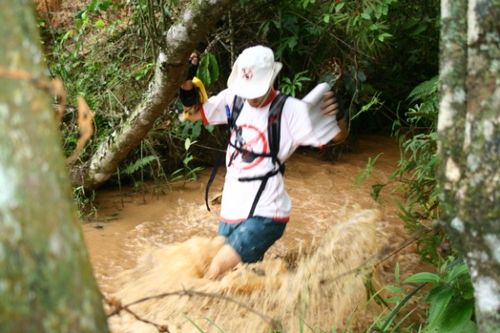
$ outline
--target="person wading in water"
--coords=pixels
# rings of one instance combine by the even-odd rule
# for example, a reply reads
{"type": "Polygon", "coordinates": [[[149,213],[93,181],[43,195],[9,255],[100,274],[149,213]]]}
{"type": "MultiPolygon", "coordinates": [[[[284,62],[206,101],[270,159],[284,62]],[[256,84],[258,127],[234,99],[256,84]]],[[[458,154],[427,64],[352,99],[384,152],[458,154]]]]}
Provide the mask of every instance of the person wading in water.
{"type": "MultiPolygon", "coordinates": [[[[282,67],[280,62],[275,61],[273,51],[267,47],[259,45],[244,49],[235,62],[227,82],[227,88],[202,103],[198,102],[198,94],[191,80],[196,72],[196,66],[192,66],[187,80],[181,85],[180,98],[184,106],[190,110],[186,118],[191,121],[202,120],[204,124],[229,124],[231,134],[226,154],[226,172],[222,196],[218,233],[225,237],[225,244],[214,257],[206,272],[205,277],[215,279],[241,262],[250,263],[262,260],[266,251],[282,236],[288,221],[292,204],[284,186],[284,163],[299,146],[309,146],[320,147],[333,140],[340,140],[346,133],[338,127],[336,114],[340,111],[333,93],[324,82],[312,90],[322,95],[316,105],[306,102],[312,92],[302,100],[282,95],[274,89],[274,82],[282,67]]],[[[198,53],[193,53],[190,59],[191,65],[198,65],[198,53]]]]}

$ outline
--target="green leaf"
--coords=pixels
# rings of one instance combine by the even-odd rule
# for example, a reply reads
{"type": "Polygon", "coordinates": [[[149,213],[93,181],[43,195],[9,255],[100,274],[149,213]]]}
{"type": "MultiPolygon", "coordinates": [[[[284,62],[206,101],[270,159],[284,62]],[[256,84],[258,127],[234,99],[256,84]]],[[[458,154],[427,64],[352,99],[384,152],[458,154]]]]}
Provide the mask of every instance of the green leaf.
{"type": "Polygon", "coordinates": [[[98,28],[102,28],[105,27],[105,22],[101,19],[100,19],[95,22],[95,26],[98,28]]]}
{"type": "Polygon", "coordinates": [[[388,184],[377,184],[379,183],[371,185],[371,189],[370,196],[371,196],[373,200],[378,201],[380,194],[381,190],[388,184]]]}
{"type": "Polygon", "coordinates": [[[202,56],[197,72],[197,76],[204,84],[207,87],[216,82],[219,78],[219,67],[215,55],[209,52],[202,56]]]}
{"type": "Polygon", "coordinates": [[[468,268],[466,264],[464,263],[460,263],[460,264],[453,266],[451,270],[447,272],[445,276],[445,280],[447,283],[452,282],[456,280],[460,277],[468,274],[468,268]]]}
{"type": "Polygon", "coordinates": [[[202,127],[203,126],[201,121],[196,121],[198,122],[195,122],[193,127],[192,130],[192,134],[191,138],[194,139],[198,138],[200,136],[202,127]]]}
{"type": "Polygon", "coordinates": [[[454,295],[452,289],[444,287],[446,288],[439,288],[436,293],[432,294],[433,295],[429,297],[431,302],[430,306],[428,319],[429,327],[440,326],[440,322],[442,321],[444,313],[450,301],[454,295]]]}
{"type": "Polygon", "coordinates": [[[385,289],[393,293],[399,293],[397,294],[401,293],[401,288],[397,286],[393,285],[385,285],[384,288],[385,289]]]}
{"type": "Polygon", "coordinates": [[[384,32],[384,33],[378,35],[377,38],[379,41],[384,42],[385,39],[392,37],[392,34],[384,32]]]}
{"type": "Polygon", "coordinates": [[[128,165],[123,171],[124,174],[129,175],[130,175],[143,168],[147,165],[154,161],[158,161],[158,157],[154,155],[149,155],[138,160],[133,163],[128,165]]]}
{"type": "Polygon", "coordinates": [[[421,272],[414,274],[409,277],[405,279],[404,283],[430,283],[434,284],[439,283],[440,279],[439,275],[433,273],[427,272],[421,272]]]}
{"type": "Polygon", "coordinates": [[[195,158],[191,155],[186,156],[183,160],[183,162],[184,166],[188,167],[190,162],[195,158]]]}
{"type": "Polygon", "coordinates": [[[394,274],[396,283],[399,284],[400,282],[400,267],[398,262],[397,261],[395,268],[395,272],[394,274]]]}
{"type": "Polygon", "coordinates": [[[197,70],[197,77],[201,79],[205,86],[210,86],[212,82],[211,79],[209,67],[210,67],[210,58],[207,53],[201,57],[199,66],[197,70]]]}
{"type": "Polygon", "coordinates": [[[369,157],[368,160],[366,167],[357,175],[355,180],[354,183],[355,186],[358,186],[365,181],[368,176],[370,176],[373,170],[375,164],[378,159],[384,153],[379,153],[378,155],[373,158],[369,157]]]}
{"type": "Polygon", "coordinates": [[[419,84],[412,90],[408,96],[409,103],[415,103],[416,101],[425,99],[437,93],[439,81],[439,77],[437,75],[432,78],[419,84]]]}
{"type": "Polygon", "coordinates": [[[343,2],[338,3],[335,7],[335,12],[339,12],[345,5],[345,3],[343,2]]]}
{"type": "Polygon", "coordinates": [[[205,129],[210,133],[212,134],[214,132],[215,128],[215,126],[210,124],[206,125],[205,124],[205,129]]]}
{"type": "Polygon", "coordinates": [[[295,47],[298,43],[297,37],[295,36],[291,36],[293,37],[287,38],[286,43],[289,49],[293,51],[295,47]]]}
{"type": "Polygon", "coordinates": [[[401,301],[401,297],[399,296],[392,296],[394,297],[384,298],[384,300],[388,303],[393,303],[395,304],[400,302],[401,301]]]}
{"type": "Polygon", "coordinates": [[[208,55],[210,61],[209,62],[209,70],[211,78],[212,83],[218,81],[219,77],[219,68],[217,60],[214,54],[210,53],[208,55]]]}
{"type": "Polygon", "coordinates": [[[458,299],[457,301],[455,296],[454,298],[447,307],[442,317],[442,320],[440,326],[442,332],[465,332],[460,329],[464,326],[467,326],[468,322],[470,322],[474,311],[474,303],[472,300],[468,300],[458,299]]]}
{"type": "Polygon", "coordinates": [[[366,20],[370,20],[371,18],[370,14],[366,9],[361,15],[362,18],[366,20]]]}
{"type": "Polygon", "coordinates": [[[185,139],[184,146],[186,151],[188,151],[190,147],[192,144],[191,140],[189,137],[185,139]]]}

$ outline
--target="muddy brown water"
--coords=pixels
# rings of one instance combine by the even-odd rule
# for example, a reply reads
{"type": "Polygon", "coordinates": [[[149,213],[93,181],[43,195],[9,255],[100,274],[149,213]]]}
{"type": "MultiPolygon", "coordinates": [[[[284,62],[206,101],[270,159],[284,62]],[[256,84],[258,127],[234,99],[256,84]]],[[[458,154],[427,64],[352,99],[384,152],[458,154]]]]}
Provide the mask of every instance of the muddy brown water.
{"type": "MultiPolygon", "coordinates": [[[[124,305],[145,297],[185,290],[195,290],[201,294],[194,296],[168,296],[145,301],[131,307],[140,317],[168,327],[170,332],[269,332],[272,326],[277,325],[287,332],[348,327],[361,330],[380,309],[367,301],[366,276],[371,276],[378,287],[391,281],[394,263],[398,261],[407,275],[419,262],[412,246],[383,262],[379,262],[383,252],[405,242],[408,237],[398,216],[395,202],[401,199],[394,186],[385,189],[379,201],[375,202],[370,196],[370,186],[375,183],[385,183],[397,164],[400,152],[391,137],[369,136],[358,141],[353,152],[347,153],[334,162],[322,161],[316,152],[298,151],[287,163],[285,182],[293,204],[291,218],[284,236],[268,252],[264,261],[253,265],[241,265],[216,282],[203,279],[203,272],[222,242],[216,237],[218,210],[216,203],[210,213],[205,208],[204,193],[208,171],[203,173],[198,181],[166,185],[161,187],[150,186],[146,192],[129,189],[102,190],[97,193],[95,218],[83,225],[83,231],[98,284],[106,297],[119,299],[124,305]],[[354,186],[355,179],[366,165],[368,158],[383,152],[371,174],[361,186],[354,186]]],[[[154,326],[137,320],[128,314],[110,317],[109,323],[113,332],[158,332],[154,326]]],[[[223,176],[219,175],[213,189],[220,188],[223,176]]]]}

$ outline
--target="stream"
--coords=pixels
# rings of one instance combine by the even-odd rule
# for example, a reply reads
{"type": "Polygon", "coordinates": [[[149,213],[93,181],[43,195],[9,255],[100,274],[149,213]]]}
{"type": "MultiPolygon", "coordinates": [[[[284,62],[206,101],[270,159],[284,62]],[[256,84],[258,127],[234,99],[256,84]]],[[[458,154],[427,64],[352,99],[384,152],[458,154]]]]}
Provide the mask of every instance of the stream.
{"type": "MultiPolygon", "coordinates": [[[[397,143],[391,138],[379,136],[365,136],[357,140],[352,150],[333,162],[322,160],[316,151],[298,150],[287,163],[285,183],[293,205],[291,217],[284,235],[267,253],[263,262],[250,265],[240,265],[216,281],[204,280],[203,274],[212,257],[222,245],[222,239],[216,237],[219,205],[212,203],[212,212],[206,211],[204,193],[209,170],[204,171],[197,181],[158,185],[148,184],[146,189],[121,188],[99,190],[96,196],[96,215],[83,225],[83,232],[98,285],[106,298],[118,299],[123,305],[148,297],[152,297],[129,307],[140,318],[167,327],[169,332],[271,332],[273,328],[288,332],[318,332],[351,327],[355,331],[366,326],[382,308],[375,302],[368,302],[368,284],[378,291],[384,284],[392,282],[395,262],[399,262],[402,274],[410,274],[420,263],[413,244],[385,260],[388,254],[409,239],[399,218],[396,202],[402,198],[395,185],[386,186],[377,202],[370,197],[371,184],[386,183],[399,158],[397,143]],[[354,185],[356,177],[365,167],[369,157],[374,157],[382,152],[370,176],[359,186],[354,185]]],[[[158,328],[123,312],[109,318],[111,332],[158,332],[158,328]]],[[[212,188],[212,197],[221,187],[223,175],[221,170],[212,188]]]]}

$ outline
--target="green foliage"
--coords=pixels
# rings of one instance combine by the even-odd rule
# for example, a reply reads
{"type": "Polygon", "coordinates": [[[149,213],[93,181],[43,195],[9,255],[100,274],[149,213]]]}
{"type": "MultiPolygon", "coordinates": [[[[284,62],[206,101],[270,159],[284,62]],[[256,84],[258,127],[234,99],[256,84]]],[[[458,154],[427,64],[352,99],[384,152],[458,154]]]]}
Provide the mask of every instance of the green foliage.
{"type": "MultiPolygon", "coordinates": [[[[128,56],[120,47],[111,42],[106,45],[106,41],[100,41],[98,37],[111,40],[116,34],[123,34],[122,22],[119,18],[113,19],[121,7],[110,1],[102,1],[94,0],[84,7],[75,15],[73,25],[60,28],[55,28],[45,25],[45,29],[49,29],[51,38],[47,43],[47,55],[51,74],[62,79],[64,83],[67,96],[67,102],[70,107],[76,104],[76,98],[80,95],[84,96],[89,106],[95,112],[96,132],[91,147],[87,145],[84,158],[88,157],[95,146],[100,143],[119,122],[123,113],[128,112],[126,97],[132,99],[139,97],[138,93],[131,93],[136,89],[130,89],[125,93],[127,82],[132,76],[137,80],[146,76],[151,65],[140,65],[139,69],[130,70],[122,65],[124,58],[128,56]],[[110,58],[116,58],[121,61],[110,61],[110,58]]],[[[78,136],[78,130],[75,124],[75,115],[67,111],[62,128],[64,141],[64,148],[67,155],[71,152],[78,136]]]]}
{"type": "Polygon", "coordinates": [[[305,82],[311,81],[310,77],[306,76],[307,72],[308,71],[302,71],[297,73],[292,77],[294,78],[289,78],[287,77],[283,78],[280,84],[280,90],[281,92],[290,96],[296,96],[297,92],[300,92],[303,88],[304,81],[305,82]]]}
{"type": "Polygon", "coordinates": [[[154,155],[150,155],[139,159],[132,163],[127,166],[122,172],[127,175],[131,175],[138,171],[142,169],[146,166],[153,162],[158,162],[158,157],[154,155]]]}
{"type": "Polygon", "coordinates": [[[387,21],[390,8],[399,0],[381,0],[359,1],[349,1],[338,1],[330,3],[323,14],[322,21],[325,25],[334,24],[338,26],[344,25],[346,36],[350,41],[353,41],[355,46],[361,49],[376,51],[380,50],[379,46],[393,36],[389,31],[389,25],[387,21]]]}
{"type": "Polygon", "coordinates": [[[143,79],[151,73],[154,68],[154,64],[152,63],[146,63],[141,66],[133,71],[131,75],[136,81],[139,81],[143,79]]]}
{"type": "Polygon", "coordinates": [[[357,186],[361,185],[372,172],[376,162],[381,155],[383,155],[383,153],[379,153],[378,155],[373,158],[369,157],[367,164],[363,170],[357,175],[355,180],[354,185],[357,186]]]}
{"type": "MultiPolygon", "coordinates": [[[[196,122],[183,122],[178,125],[172,133],[177,139],[183,142],[184,150],[181,157],[182,167],[178,168],[169,176],[173,182],[181,179],[196,180],[198,176],[198,173],[204,169],[203,167],[193,165],[197,158],[193,153],[191,148],[197,143],[197,139],[201,136],[204,127],[200,120],[196,122]]],[[[206,126],[207,131],[213,131],[213,126],[206,126]]]]}
{"type": "Polygon", "coordinates": [[[128,3],[132,10],[132,19],[133,23],[131,27],[143,40],[142,44],[148,57],[155,59],[157,56],[161,47],[165,47],[165,39],[163,34],[173,22],[176,18],[175,12],[178,12],[177,1],[171,0],[157,0],[153,1],[149,0],[129,0],[128,3]]]}
{"type": "MultiPolygon", "coordinates": [[[[389,182],[398,181],[404,185],[405,195],[405,201],[399,204],[400,216],[405,222],[408,229],[419,237],[420,252],[424,260],[436,263],[439,259],[438,248],[443,239],[443,233],[430,233],[432,221],[438,219],[440,214],[437,181],[435,173],[438,160],[436,153],[437,149],[437,134],[436,130],[438,110],[437,76],[418,85],[410,92],[408,99],[413,105],[405,113],[407,128],[403,128],[401,119],[396,120],[393,125],[394,134],[398,137],[401,149],[400,159],[396,169],[391,176],[389,182]]],[[[387,184],[373,184],[372,189],[372,196],[376,201],[381,191],[387,184]]]]}
{"type": "Polygon", "coordinates": [[[476,331],[474,322],[472,320],[474,313],[474,306],[473,289],[468,269],[464,261],[450,256],[439,265],[437,272],[418,272],[401,281],[399,267],[396,263],[394,275],[394,283],[385,285],[382,290],[373,295],[372,299],[380,299],[390,310],[388,314],[379,316],[366,332],[372,332],[374,327],[376,332],[413,332],[417,323],[419,332],[426,333],[472,333],[476,331]],[[416,297],[424,297],[425,301],[429,305],[426,320],[422,323],[410,322],[403,326],[411,314],[416,311],[416,308],[411,309],[405,313],[401,313],[404,307],[409,304],[410,299],[416,297]],[[389,292],[390,297],[381,299],[380,295],[382,291],[389,292]],[[428,284],[431,288],[420,296],[419,292],[428,284]],[[413,284],[418,285],[408,292],[406,287],[413,284]],[[390,308],[389,304],[394,304],[394,307],[390,308]]]}
{"type": "Polygon", "coordinates": [[[207,88],[217,81],[218,81],[219,77],[219,68],[217,60],[213,53],[208,52],[208,53],[203,54],[197,71],[197,75],[207,88]]]}
{"type": "Polygon", "coordinates": [[[406,201],[401,207],[401,216],[409,229],[417,234],[421,240],[420,248],[424,259],[435,263],[439,254],[435,253],[442,238],[440,234],[429,233],[429,222],[439,218],[439,203],[437,182],[435,173],[438,159],[436,154],[437,148],[437,134],[436,130],[438,111],[437,77],[416,86],[409,96],[410,101],[419,102],[409,109],[406,116],[411,127],[403,133],[399,123],[395,123],[395,132],[399,137],[402,151],[398,166],[392,177],[404,183],[406,191],[406,201]]]}
{"type": "Polygon", "coordinates": [[[178,138],[184,141],[187,139],[193,141],[200,137],[202,131],[203,125],[200,121],[196,121],[198,122],[184,122],[180,124],[179,125],[176,129],[176,130],[173,134],[178,138]]]}
{"type": "Polygon", "coordinates": [[[80,218],[84,218],[95,215],[97,210],[93,204],[95,197],[95,191],[86,191],[83,186],[73,188],[73,199],[77,209],[78,217],[80,218]]]}
{"type": "Polygon", "coordinates": [[[385,306],[390,311],[384,311],[377,316],[370,327],[365,332],[400,332],[401,330],[404,332],[408,332],[414,324],[410,322],[409,325],[407,322],[408,318],[418,309],[414,308],[408,311],[403,315],[399,313],[408,305],[410,300],[423,288],[423,285],[417,287],[407,293],[400,278],[400,268],[398,263],[396,263],[394,274],[394,283],[383,286],[384,287],[370,297],[370,301],[374,300],[378,303],[385,306]],[[385,297],[381,297],[384,293],[389,295],[385,297]],[[402,326],[406,323],[406,327],[402,326]]]}
{"type": "Polygon", "coordinates": [[[362,106],[360,110],[353,114],[350,120],[352,121],[354,120],[362,114],[369,111],[374,111],[381,107],[383,104],[380,99],[380,94],[379,92],[375,92],[371,97],[371,98],[368,103],[367,103],[363,105],[362,106]]]}
{"type": "Polygon", "coordinates": [[[185,153],[182,161],[183,167],[178,169],[171,174],[172,182],[180,179],[195,180],[198,178],[198,173],[203,170],[203,167],[199,167],[192,166],[192,163],[195,158],[193,154],[191,153],[190,149],[192,145],[196,143],[196,141],[192,141],[188,136],[184,142],[185,153]]]}
{"type": "Polygon", "coordinates": [[[467,266],[463,260],[453,258],[449,257],[439,268],[437,273],[424,272],[416,273],[405,280],[405,283],[429,283],[432,287],[425,300],[429,303],[429,309],[426,324],[421,331],[424,333],[438,332],[443,333],[472,333],[476,331],[475,323],[472,320],[474,313],[474,307],[473,288],[467,266]]]}
{"type": "MultiPolygon", "coordinates": [[[[416,86],[408,95],[408,101],[411,105],[405,115],[405,124],[409,127],[403,127],[403,119],[395,120],[393,129],[400,142],[401,155],[397,168],[392,175],[390,181],[399,181],[405,186],[405,201],[399,204],[401,218],[405,221],[406,227],[419,238],[419,249],[423,259],[438,265],[440,264],[438,273],[422,272],[410,276],[404,283],[432,284],[432,288],[426,299],[430,306],[426,323],[420,331],[425,333],[438,332],[475,332],[475,327],[472,321],[474,300],[467,268],[463,262],[450,258],[442,264],[438,250],[444,236],[442,231],[431,225],[433,220],[439,219],[440,212],[437,183],[435,172],[437,164],[437,135],[436,131],[438,111],[438,80],[437,76],[416,86]]],[[[383,316],[375,323],[382,332],[394,331],[394,318],[413,294],[404,295],[401,284],[385,286],[394,296],[384,301],[390,304],[394,301],[397,305],[388,316],[383,316]]],[[[372,194],[376,199],[385,184],[374,184],[372,188],[372,194]]],[[[370,159],[365,173],[373,166],[370,159]]]]}

